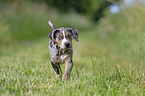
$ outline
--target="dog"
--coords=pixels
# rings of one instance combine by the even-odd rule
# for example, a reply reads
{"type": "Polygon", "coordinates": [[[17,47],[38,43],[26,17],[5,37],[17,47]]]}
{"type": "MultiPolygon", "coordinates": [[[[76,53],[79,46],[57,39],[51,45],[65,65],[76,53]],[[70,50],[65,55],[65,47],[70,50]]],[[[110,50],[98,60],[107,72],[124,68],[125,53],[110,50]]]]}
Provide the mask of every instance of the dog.
{"type": "Polygon", "coordinates": [[[69,80],[70,75],[73,67],[73,60],[72,62],[73,56],[72,40],[73,38],[77,41],[79,41],[78,39],[79,35],[79,31],[76,29],[70,28],[66,28],[62,27],[58,29],[51,23],[51,21],[48,22],[48,23],[51,27],[54,30],[50,33],[49,33],[48,37],[50,38],[49,43],[49,48],[51,59],[51,63],[52,67],[54,70],[56,74],[56,77],[60,76],[61,73],[62,75],[62,71],[60,65],[63,65],[61,64],[65,63],[65,71],[62,77],[62,81],[69,80]]]}

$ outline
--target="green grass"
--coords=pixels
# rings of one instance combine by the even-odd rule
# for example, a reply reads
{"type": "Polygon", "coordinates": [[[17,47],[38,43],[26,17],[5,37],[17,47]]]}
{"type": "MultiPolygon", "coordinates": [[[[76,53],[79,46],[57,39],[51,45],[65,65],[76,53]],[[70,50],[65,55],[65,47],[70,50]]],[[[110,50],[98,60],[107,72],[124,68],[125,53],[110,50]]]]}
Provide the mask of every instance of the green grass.
{"type": "MultiPolygon", "coordinates": [[[[98,96],[102,95],[111,96],[145,96],[145,76],[144,78],[145,70],[145,58],[144,27],[145,23],[143,17],[145,16],[144,7],[137,5],[133,10],[129,9],[125,10],[119,14],[113,15],[106,13],[106,17],[103,18],[98,24],[91,27],[91,23],[84,24],[84,22],[91,22],[85,19],[87,18],[76,17],[79,15],[63,15],[61,20],[57,17],[61,16],[56,13],[51,13],[51,15],[43,9],[44,13],[40,14],[38,13],[30,7],[31,11],[33,10],[34,14],[33,15],[29,13],[25,10],[23,11],[25,15],[20,16],[16,13],[14,16],[14,21],[8,18],[0,19],[4,21],[0,23],[0,31],[4,35],[0,37],[1,44],[0,49],[0,93],[2,96],[17,95],[32,95],[65,96],[98,96]],[[78,28],[80,32],[79,42],[73,41],[74,53],[73,60],[74,64],[70,79],[69,81],[64,82],[55,78],[54,71],[51,66],[49,53],[48,46],[48,42],[47,33],[50,29],[47,31],[47,16],[56,22],[57,27],[60,27],[60,25],[68,26],[78,28]],[[24,25],[20,25],[23,21],[29,31],[24,30],[24,25]],[[15,24],[19,27],[15,33],[13,27],[15,24]],[[28,21],[28,22],[24,22],[28,18],[34,20],[33,23],[28,21]],[[41,22],[37,21],[39,17],[44,16],[41,22]],[[73,18],[72,23],[68,23],[70,22],[68,18],[72,16],[73,18]],[[88,27],[83,31],[83,27],[88,25],[88,27]],[[24,19],[19,19],[16,21],[17,16],[24,19]],[[42,29],[44,32],[40,33],[38,32],[42,29]],[[41,35],[33,34],[34,30],[35,32],[41,35]],[[40,22],[40,28],[36,29],[39,25],[40,22]],[[76,21],[78,25],[75,25],[75,19],[76,21]],[[64,20],[63,16],[67,16],[64,20]],[[32,33],[35,38],[32,38],[32,33]],[[35,16],[37,13],[39,16],[35,16]],[[52,19],[53,16],[56,19],[52,19]],[[31,26],[29,28],[29,22],[31,26]],[[139,9],[139,14],[137,14],[139,9]],[[23,35],[21,37],[20,33],[23,35]],[[10,23],[9,25],[8,20],[10,23]]],[[[4,16],[8,14],[14,11],[10,11],[10,12],[3,14],[4,16]]],[[[63,73],[65,65],[62,65],[63,73]]],[[[38,6],[34,7],[34,9],[38,6]]]]}
{"type": "MultiPolygon", "coordinates": [[[[55,75],[50,63],[49,51],[47,46],[48,44],[48,39],[44,38],[44,39],[32,43],[34,44],[23,44],[14,48],[13,48],[8,51],[5,49],[2,50],[3,54],[0,58],[0,64],[1,62],[0,69],[0,93],[3,95],[9,94],[20,95],[57,95],[112,95],[144,95],[145,90],[144,89],[144,71],[143,64],[132,64],[127,61],[122,57],[122,60],[115,60],[109,56],[103,54],[103,52],[99,52],[100,54],[96,53],[96,56],[92,53],[88,53],[84,50],[82,50],[84,45],[85,47],[86,45],[85,41],[84,43],[80,37],[80,43],[74,43],[74,65],[70,80],[66,82],[61,82],[63,81],[55,79],[55,75]]],[[[100,45],[96,43],[95,48],[99,49],[100,45]]],[[[95,49],[90,51],[97,52],[95,49]]],[[[114,56],[113,52],[111,56],[114,56]]],[[[62,65],[63,69],[65,65],[62,65]]],[[[84,34],[79,34],[82,35],[84,34]]],[[[100,51],[102,50],[97,50],[100,51]]]]}

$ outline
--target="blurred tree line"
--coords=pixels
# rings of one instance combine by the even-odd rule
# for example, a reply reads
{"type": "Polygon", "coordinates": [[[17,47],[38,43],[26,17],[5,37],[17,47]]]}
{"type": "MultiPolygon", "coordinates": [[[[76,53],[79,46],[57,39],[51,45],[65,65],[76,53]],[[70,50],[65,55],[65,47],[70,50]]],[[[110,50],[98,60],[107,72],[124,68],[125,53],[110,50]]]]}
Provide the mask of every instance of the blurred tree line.
{"type": "MultiPolygon", "coordinates": [[[[42,3],[43,2],[47,4],[49,6],[51,6],[57,8],[59,11],[67,13],[67,12],[71,12],[73,11],[79,13],[84,14],[90,17],[93,21],[98,21],[102,16],[103,18],[103,14],[104,12],[108,7],[109,6],[113,3],[120,1],[122,0],[26,0],[29,1],[42,3]]],[[[16,1],[20,2],[22,1],[23,3],[23,0],[19,1],[21,0],[0,0],[5,3],[7,2],[11,2],[16,1]]]]}
{"type": "Polygon", "coordinates": [[[50,6],[56,7],[59,11],[64,12],[69,12],[73,11],[79,13],[84,14],[90,17],[93,21],[98,21],[102,16],[103,18],[103,14],[104,10],[106,10],[112,3],[113,2],[120,1],[118,0],[109,1],[105,0],[31,0],[33,1],[42,2],[42,1],[47,3],[50,6]]]}

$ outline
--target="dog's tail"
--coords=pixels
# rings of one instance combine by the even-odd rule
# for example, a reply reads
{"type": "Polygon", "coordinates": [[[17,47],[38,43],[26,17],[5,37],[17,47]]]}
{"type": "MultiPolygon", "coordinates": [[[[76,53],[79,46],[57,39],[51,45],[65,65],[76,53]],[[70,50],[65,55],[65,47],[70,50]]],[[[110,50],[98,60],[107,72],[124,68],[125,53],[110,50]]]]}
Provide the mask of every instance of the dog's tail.
{"type": "Polygon", "coordinates": [[[48,23],[54,31],[54,29],[57,29],[51,22],[49,19],[48,23]]]}

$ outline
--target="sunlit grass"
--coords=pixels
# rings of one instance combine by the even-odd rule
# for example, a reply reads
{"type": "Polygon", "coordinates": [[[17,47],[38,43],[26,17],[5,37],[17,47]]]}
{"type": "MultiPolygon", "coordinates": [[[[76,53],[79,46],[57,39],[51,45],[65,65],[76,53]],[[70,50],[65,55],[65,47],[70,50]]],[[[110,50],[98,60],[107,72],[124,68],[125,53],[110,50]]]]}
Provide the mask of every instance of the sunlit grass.
{"type": "MultiPolygon", "coordinates": [[[[103,53],[103,51],[99,52],[101,54],[95,56],[95,54],[89,53],[85,53],[85,49],[84,48],[76,44],[86,45],[87,44],[80,39],[80,42],[74,44],[74,65],[70,80],[66,82],[62,82],[61,80],[56,80],[55,75],[50,63],[50,60],[49,53],[47,45],[48,43],[48,39],[43,39],[33,43],[33,44],[28,45],[30,44],[23,45],[23,47],[19,47],[19,50],[17,51],[16,52],[14,48],[10,53],[4,52],[6,54],[0,57],[0,64],[1,62],[0,68],[1,68],[0,72],[1,78],[0,77],[1,85],[1,92],[4,94],[13,94],[18,95],[23,94],[28,95],[32,94],[39,95],[48,95],[46,94],[53,95],[106,95],[134,95],[138,94],[143,95],[144,90],[141,89],[144,88],[144,72],[143,68],[140,67],[143,65],[137,65],[131,64],[124,59],[116,61],[116,60],[112,59],[115,58],[113,53],[112,52],[112,57],[108,56],[103,53]]],[[[90,51],[97,52],[97,47],[97,46],[101,46],[97,42],[94,46],[96,49],[90,51]]],[[[64,68],[65,64],[61,66],[64,68]]],[[[109,52],[104,52],[107,53],[109,52]]]]}

